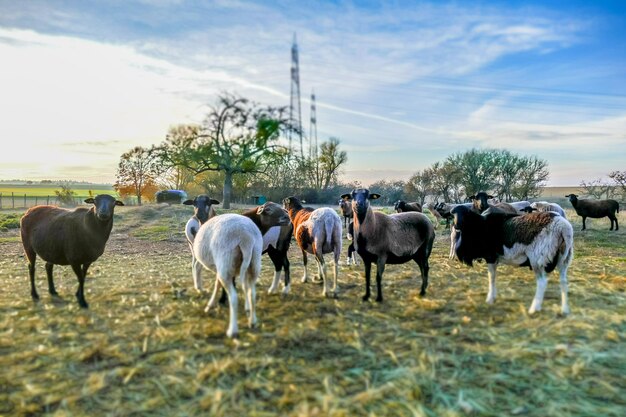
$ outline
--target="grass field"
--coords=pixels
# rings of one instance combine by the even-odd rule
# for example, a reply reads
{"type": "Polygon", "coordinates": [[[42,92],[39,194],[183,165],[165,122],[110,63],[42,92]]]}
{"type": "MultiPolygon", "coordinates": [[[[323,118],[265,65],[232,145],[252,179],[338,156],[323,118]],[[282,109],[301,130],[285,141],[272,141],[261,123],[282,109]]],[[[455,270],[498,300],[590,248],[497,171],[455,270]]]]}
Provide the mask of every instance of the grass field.
{"type": "MultiPolygon", "coordinates": [[[[608,219],[589,221],[587,232],[580,232],[581,221],[569,211],[575,230],[575,256],[570,272],[570,317],[559,317],[560,298],[557,275],[550,276],[543,311],[531,317],[526,313],[535,291],[534,275],[526,268],[499,267],[497,302],[491,306],[485,304],[487,272],[484,263],[471,269],[447,258],[449,235],[440,226],[431,260],[431,278],[426,297],[420,298],[416,264],[388,266],[383,283],[385,303],[361,303],[364,283],[361,266],[341,266],[339,298],[323,299],[321,284],[301,283],[302,259],[294,242],[290,251],[293,285],[289,296],[266,295],[274,271],[265,257],[258,287],[259,328],[248,330],[242,306],[239,317],[240,338],[232,341],[224,337],[229,313],[225,306],[206,315],[203,310],[209,296],[193,291],[189,253],[182,231],[191,209],[181,206],[120,207],[106,252],[91,268],[85,288],[90,310],[79,310],[74,295],[77,284],[70,267],[56,267],[57,299],[48,296],[43,262],[37,264],[37,284],[42,299],[36,304],[30,298],[26,263],[16,229],[0,232],[0,415],[111,416],[267,416],[278,415],[301,416],[623,416],[626,409],[626,239],[624,215],[620,214],[623,229],[610,233],[608,219]]],[[[212,277],[205,275],[205,287],[211,287],[212,277]]]]}

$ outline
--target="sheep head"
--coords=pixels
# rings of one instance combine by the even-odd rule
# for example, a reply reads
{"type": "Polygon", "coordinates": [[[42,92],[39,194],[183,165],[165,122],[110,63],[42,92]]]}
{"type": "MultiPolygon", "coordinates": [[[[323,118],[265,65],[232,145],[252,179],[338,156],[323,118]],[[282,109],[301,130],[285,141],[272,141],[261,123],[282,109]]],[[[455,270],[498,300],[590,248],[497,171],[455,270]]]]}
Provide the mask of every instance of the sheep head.
{"type": "Polygon", "coordinates": [[[211,210],[212,204],[221,204],[218,200],[213,199],[206,195],[198,195],[192,200],[187,200],[182,204],[187,205],[194,205],[194,216],[199,220],[201,224],[205,223],[209,218],[209,214],[211,210]]]}
{"type": "Polygon", "coordinates": [[[110,220],[113,215],[115,206],[124,206],[124,203],[107,194],[101,194],[93,198],[88,198],[84,200],[85,203],[90,204],[94,204],[95,208],[95,214],[97,219],[105,222],[110,220]]]}
{"type": "Polygon", "coordinates": [[[356,215],[360,223],[362,223],[365,217],[370,206],[369,200],[373,200],[377,199],[381,197],[381,195],[376,193],[370,193],[368,189],[361,188],[357,189],[353,189],[351,193],[342,195],[341,198],[351,202],[353,211],[356,215]]]}
{"type": "Polygon", "coordinates": [[[272,202],[267,202],[257,208],[256,214],[259,215],[262,224],[268,228],[275,226],[281,226],[286,225],[290,223],[290,219],[288,213],[279,204],[272,202]]]}

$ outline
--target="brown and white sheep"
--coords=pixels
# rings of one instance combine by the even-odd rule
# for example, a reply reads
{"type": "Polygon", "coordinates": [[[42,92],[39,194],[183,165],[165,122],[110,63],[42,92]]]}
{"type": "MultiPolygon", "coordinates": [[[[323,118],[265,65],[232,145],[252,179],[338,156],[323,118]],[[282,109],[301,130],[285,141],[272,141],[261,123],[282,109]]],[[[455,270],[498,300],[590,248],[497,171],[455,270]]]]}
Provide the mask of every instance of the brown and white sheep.
{"type": "Polygon", "coordinates": [[[435,237],[434,228],[431,222],[426,215],[416,212],[398,213],[390,215],[373,211],[370,205],[370,201],[380,198],[380,194],[370,193],[368,189],[355,189],[349,194],[342,195],[343,199],[351,200],[352,208],[354,215],[354,242],[356,251],[363,260],[365,268],[366,290],[363,300],[368,301],[371,295],[371,264],[376,262],[377,270],[376,278],[377,290],[376,302],[383,302],[382,287],[382,278],[386,264],[401,264],[412,260],[416,262],[420,268],[422,280],[420,295],[424,296],[428,285],[429,259],[435,237]]]}
{"type": "Polygon", "coordinates": [[[36,206],[28,210],[22,217],[20,221],[20,231],[25,254],[29,262],[29,273],[31,288],[31,295],[34,300],[39,300],[35,285],[35,266],[37,255],[44,260],[47,274],[49,293],[54,296],[58,295],[55,288],[53,278],[53,265],[70,265],[77,277],[79,284],[76,297],[81,308],[89,308],[84,296],[84,282],[89,266],[100,257],[103,253],[113,225],[114,206],[124,206],[122,202],[109,195],[101,194],[83,201],[94,206],[88,209],[81,207],[72,210],[51,206],[36,206]]]}
{"type": "Polygon", "coordinates": [[[303,282],[307,282],[308,278],[307,263],[307,253],[315,255],[319,273],[324,285],[323,296],[336,295],[339,263],[342,247],[342,230],[341,220],[335,210],[325,207],[314,209],[310,207],[303,207],[300,200],[293,196],[283,199],[283,206],[288,212],[294,228],[294,235],[303,255],[304,271],[303,282]],[[329,288],[330,284],[326,274],[324,257],[325,253],[334,253],[334,282],[332,292],[329,288]]]}
{"type": "Polygon", "coordinates": [[[582,217],[583,221],[582,231],[586,230],[586,217],[597,218],[609,217],[611,222],[610,231],[613,231],[613,225],[615,222],[615,231],[619,230],[618,221],[616,215],[619,211],[619,203],[616,201],[611,199],[601,200],[591,200],[587,199],[579,200],[577,194],[569,194],[564,197],[567,197],[578,215],[582,217]]]}

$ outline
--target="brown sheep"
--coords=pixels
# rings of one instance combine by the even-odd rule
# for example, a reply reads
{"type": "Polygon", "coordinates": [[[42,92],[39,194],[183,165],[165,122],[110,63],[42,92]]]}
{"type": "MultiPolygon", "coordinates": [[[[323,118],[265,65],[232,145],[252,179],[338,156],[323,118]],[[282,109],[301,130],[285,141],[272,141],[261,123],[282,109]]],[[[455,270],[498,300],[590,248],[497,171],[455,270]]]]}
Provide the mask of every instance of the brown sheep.
{"type": "Polygon", "coordinates": [[[294,235],[303,255],[304,273],[302,282],[307,282],[308,278],[307,265],[307,252],[315,255],[319,273],[324,285],[323,296],[336,295],[337,289],[338,266],[342,248],[342,232],[341,220],[335,210],[325,207],[315,209],[308,207],[304,207],[296,197],[288,197],[283,200],[283,207],[288,211],[294,230],[294,235]],[[334,256],[334,283],[332,293],[329,289],[329,281],[326,276],[323,254],[332,252],[334,256]]]}
{"type": "Polygon", "coordinates": [[[79,285],[76,295],[80,307],[89,308],[84,296],[84,281],[89,266],[103,254],[106,243],[112,230],[114,207],[125,205],[111,196],[102,194],[95,197],[86,199],[84,203],[95,204],[89,209],[81,207],[71,210],[50,206],[36,206],[28,210],[22,217],[20,221],[21,238],[26,256],[29,262],[29,272],[32,298],[37,301],[39,297],[35,285],[35,264],[37,255],[44,260],[47,274],[49,293],[54,296],[58,295],[55,289],[53,278],[53,265],[71,265],[79,281],[79,285]]]}
{"type": "Polygon", "coordinates": [[[609,217],[611,222],[610,231],[612,231],[614,222],[615,222],[615,230],[619,231],[618,221],[616,215],[619,211],[619,203],[616,201],[611,199],[603,200],[578,200],[577,195],[575,194],[569,194],[564,197],[567,197],[578,215],[582,217],[583,221],[582,231],[586,230],[586,217],[597,218],[609,217]]]}
{"type": "Polygon", "coordinates": [[[370,200],[381,198],[379,194],[371,193],[366,189],[354,189],[351,193],[342,195],[343,199],[351,200],[354,217],[354,235],[355,249],[364,261],[366,284],[366,292],[362,299],[366,301],[370,299],[371,267],[372,263],[376,263],[377,302],[383,302],[382,289],[382,278],[386,264],[401,264],[413,260],[417,263],[421,271],[422,281],[420,295],[424,296],[428,285],[429,259],[435,237],[434,228],[431,222],[426,215],[417,212],[399,213],[389,215],[379,212],[374,212],[370,205],[370,200]]]}

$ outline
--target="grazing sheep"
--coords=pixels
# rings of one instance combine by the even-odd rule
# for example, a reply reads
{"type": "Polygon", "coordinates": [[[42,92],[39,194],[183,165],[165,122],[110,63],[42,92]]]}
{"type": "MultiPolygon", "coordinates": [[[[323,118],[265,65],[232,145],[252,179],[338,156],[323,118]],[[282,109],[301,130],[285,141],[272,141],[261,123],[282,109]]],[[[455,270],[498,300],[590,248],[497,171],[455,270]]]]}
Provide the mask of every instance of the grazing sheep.
{"type": "Polygon", "coordinates": [[[455,252],[458,259],[471,267],[474,260],[483,259],[488,263],[489,289],[486,302],[490,304],[494,303],[497,292],[495,282],[497,264],[502,263],[520,266],[529,266],[535,273],[537,284],[536,294],[529,310],[530,314],[540,310],[547,282],[546,274],[558,268],[560,274],[561,300],[561,314],[569,314],[567,269],[573,257],[573,230],[571,224],[564,218],[553,212],[538,212],[520,216],[489,210],[481,215],[465,207],[458,207],[452,210],[454,217],[454,228],[458,231],[455,252]]]}
{"type": "Polygon", "coordinates": [[[252,220],[257,226],[261,232],[263,237],[263,253],[267,253],[275,267],[275,272],[273,280],[267,294],[272,294],[277,293],[281,272],[284,268],[284,283],[283,294],[288,294],[290,290],[290,265],[287,254],[290,245],[293,232],[293,227],[288,215],[280,205],[272,202],[267,202],[261,206],[249,210],[241,214],[252,220]],[[277,215],[281,225],[269,227],[267,226],[276,219],[277,215]]]}
{"type": "Polygon", "coordinates": [[[412,202],[408,203],[402,200],[398,200],[394,205],[394,209],[397,213],[406,212],[422,212],[422,207],[420,203],[416,202],[412,202]]]}
{"type": "Polygon", "coordinates": [[[339,207],[343,217],[343,225],[347,228],[349,224],[353,217],[352,209],[351,208],[350,203],[340,198],[339,203],[339,207]]]}
{"type": "Polygon", "coordinates": [[[398,213],[390,215],[373,211],[370,205],[370,200],[379,199],[380,195],[375,193],[371,193],[366,189],[354,189],[351,193],[342,195],[343,199],[351,200],[354,214],[354,239],[356,251],[363,260],[365,268],[366,290],[362,300],[366,301],[370,299],[371,266],[374,261],[377,267],[376,281],[377,285],[377,302],[383,302],[382,287],[382,278],[386,264],[401,264],[413,260],[418,264],[421,272],[422,282],[420,295],[424,296],[428,285],[429,259],[435,237],[434,228],[427,216],[419,212],[398,213]]]}
{"type": "Polygon", "coordinates": [[[610,231],[612,231],[614,222],[615,222],[615,230],[619,231],[618,221],[616,216],[616,212],[619,212],[619,203],[616,201],[611,199],[603,200],[591,200],[585,199],[579,201],[576,194],[569,194],[564,197],[567,197],[578,215],[582,217],[583,221],[582,231],[586,230],[586,217],[597,218],[609,217],[611,222],[610,231]]]}
{"type": "MultiPolygon", "coordinates": [[[[220,202],[205,195],[198,195],[192,200],[187,200],[182,203],[185,205],[193,205],[194,209],[194,215],[187,221],[185,228],[185,233],[189,247],[192,253],[192,273],[195,289],[198,291],[202,291],[202,281],[200,277],[195,275],[196,267],[196,259],[193,253],[193,241],[200,227],[203,224],[211,218],[217,215],[213,206],[214,205],[220,204],[220,202]]],[[[225,292],[222,297],[225,302],[225,292]]]]}
{"type": "MultiPolygon", "coordinates": [[[[230,310],[230,323],[226,333],[228,337],[236,337],[238,333],[237,316],[237,296],[234,284],[235,276],[238,275],[243,289],[246,302],[246,310],[249,310],[249,327],[256,325],[257,319],[255,309],[256,290],[255,285],[261,270],[262,235],[258,228],[249,218],[236,214],[229,213],[211,218],[201,226],[196,235],[193,244],[193,252],[197,261],[195,265],[196,276],[200,277],[202,268],[209,268],[214,266],[217,274],[217,279],[228,295],[230,310]]],[[[206,313],[215,305],[215,292],[205,309],[206,313]]]]}
{"type": "Polygon", "coordinates": [[[560,215],[565,218],[566,218],[565,212],[561,206],[555,203],[551,203],[546,201],[541,201],[539,202],[534,202],[530,204],[530,207],[539,211],[547,211],[554,212],[560,215]]]}
{"type": "Polygon", "coordinates": [[[425,208],[434,216],[436,220],[434,224],[434,228],[437,229],[440,223],[444,219],[440,213],[436,210],[436,204],[432,203],[426,203],[425,208]]]}
{"type": "Polygon", "coordinates": [[[302,282],[307,282],[308,278],[307,263],[307,252],[315,255],[319,273],[324,285],[323,296],[331,295],[329,288],[329,280],[327,279],[323,254],[332,252],[334,256],[334,281],[332,294],[336,296],[337,286],[338,266],[342,248],[342,229],[341,220],[335,210],[326,207],[315,209],[303,206],[297,198],[292,196],[283,199],[283,206],[288,212],[294,228],[295,238],[303,254],[304,272],[302,282]]]}
{"type": "Polygon", "coordinates": [[[58,295],[55,288],[53,278],[53,265],[70,265],[78,278],[79,286],[75,295],[81,308],[89,308],[84,296],[84,281],[89,266],[100,257],[103,253],[113,225],[114,207],[125,205],[111,196],[102,194],[84,201],[95,206],[88,209],[81,207],[71,210],[50,206],[36,206],[28,210],[22,217],[20,221],[20,232],[25,254],[29,262],[29,272],[32,298],[37,301],[39,297],[35,285],[35,264],[37,255],[46,262],[45,266],[47,274],[49,293],[54,296],[58,295]]]}

